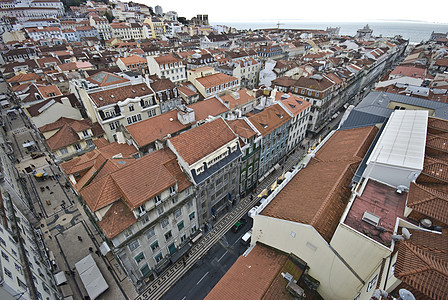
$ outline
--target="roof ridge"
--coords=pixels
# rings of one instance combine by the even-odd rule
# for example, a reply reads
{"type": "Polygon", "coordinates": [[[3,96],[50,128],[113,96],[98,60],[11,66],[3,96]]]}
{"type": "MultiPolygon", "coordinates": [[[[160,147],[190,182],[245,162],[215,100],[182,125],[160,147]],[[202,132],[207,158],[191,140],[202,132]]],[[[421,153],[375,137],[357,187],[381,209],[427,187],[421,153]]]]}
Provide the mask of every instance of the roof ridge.
{"type": "MultiPolygon", "coordinates": [[[[441,264],[442,260],[433,256],[428,256],[432,252],[425,251],[427,252],[423,252],[424,249],[410,242],[406,241],[404,243],[411,252],[419,259],[424,263],[427,265],[428,270],[433,270],[442,274],[447,277],[448,277],[448,265],[446,264],[441,264]]],[[[407,273],[408,274],[415,274],[420,269],[412,269],[414,270],[407,273]]]]}

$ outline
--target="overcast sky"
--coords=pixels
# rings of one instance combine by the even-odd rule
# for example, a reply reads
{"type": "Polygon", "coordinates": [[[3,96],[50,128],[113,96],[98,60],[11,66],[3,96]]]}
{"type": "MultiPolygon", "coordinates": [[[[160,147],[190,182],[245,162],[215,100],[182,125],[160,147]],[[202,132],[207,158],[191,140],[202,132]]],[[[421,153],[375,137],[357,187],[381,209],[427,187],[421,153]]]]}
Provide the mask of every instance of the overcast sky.
{"type": "Polygon", "coordinates": [[[228,22],[294,20],[315,21],[348,21],[395,20],[411,20],[442,23],[448,23],[448,18],[446,14],[448,10],[448,0],[430,0],[417,2],[406,0],[378,0],[372,1],[338,0],[281,0],[267,1],[263,0],[253,1],[238,0],[210,1],[188,0],[169,0],[163,1],[133,0],[154,7],[158,5],[162,6],[164,12],[172,10],[177,12],[179,16],[189,19],[198,14],[208,14],[210,23],[228,22]]]}

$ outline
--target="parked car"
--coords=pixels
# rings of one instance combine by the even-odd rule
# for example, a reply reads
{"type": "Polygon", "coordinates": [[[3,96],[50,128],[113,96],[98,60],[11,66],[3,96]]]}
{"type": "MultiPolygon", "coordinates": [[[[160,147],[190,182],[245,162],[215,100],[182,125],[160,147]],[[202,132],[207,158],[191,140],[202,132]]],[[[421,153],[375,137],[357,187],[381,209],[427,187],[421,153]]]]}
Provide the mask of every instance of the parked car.
{"type": "Polygon", "coordinates": [[[236,233],[237,232],[247,223],[247,220],[243,218],[241,219],[237,222],[235,224],[232,228],[232,231],[236,233]]]}
{"type": "Polygon", "coordinates": [[[243,235],[241,239],[241,243],[245,245],[249,244],[251,240],[252,230],[251,228],[250,230],[243,235]]]}

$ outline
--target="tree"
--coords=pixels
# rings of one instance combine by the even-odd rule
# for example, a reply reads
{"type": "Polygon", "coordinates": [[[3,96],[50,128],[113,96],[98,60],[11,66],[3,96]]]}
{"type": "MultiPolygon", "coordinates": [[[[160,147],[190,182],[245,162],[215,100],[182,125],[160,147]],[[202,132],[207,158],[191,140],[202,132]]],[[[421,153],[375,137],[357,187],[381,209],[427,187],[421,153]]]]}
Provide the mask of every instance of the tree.
{"type": "Polygon", "coordinates": [[[110,11],[106,11],[105,13],[105,17],[106,17],[109,23],[111,23],[114,19],[115,18],[110,11]]]}
{"type": "Polygon", "coordinates": [[[184,17],[178,17],[178,21],[184,25],[188,25],[188,20],[184,17]]]}

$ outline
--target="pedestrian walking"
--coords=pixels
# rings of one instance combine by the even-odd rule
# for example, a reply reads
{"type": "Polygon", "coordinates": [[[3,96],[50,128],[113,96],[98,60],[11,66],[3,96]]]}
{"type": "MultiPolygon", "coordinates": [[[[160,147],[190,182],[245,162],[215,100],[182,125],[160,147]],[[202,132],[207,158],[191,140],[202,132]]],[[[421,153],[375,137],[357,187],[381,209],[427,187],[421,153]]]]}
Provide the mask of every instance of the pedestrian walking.
{"type": "Polygon", "coordinates": [[[89,252],[93,252],[93,248],[91,247],[89,247],[89,252]]]}
{"type": "Polygon", "coordinates": [[[77,236],[78,240],[82,242],[82,240],[81,236],[77,235],[79,236],[77,236]]]}
{"type": "Polygon", "coordinates": [[[100,252],[101,251],[97,250],[94,252],[99,256],[100,256],[100,252]]]}

